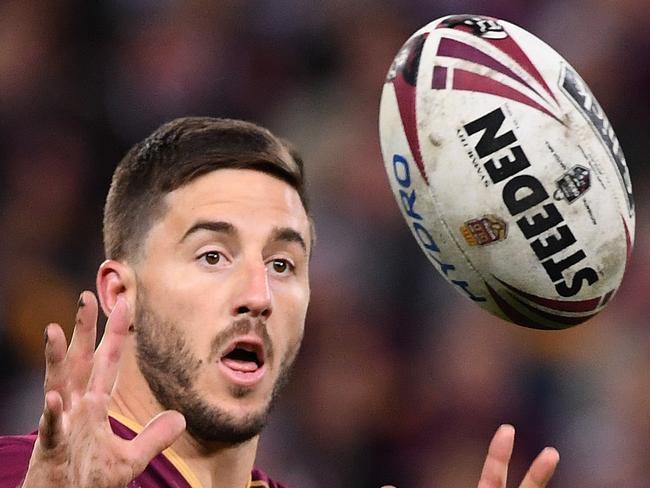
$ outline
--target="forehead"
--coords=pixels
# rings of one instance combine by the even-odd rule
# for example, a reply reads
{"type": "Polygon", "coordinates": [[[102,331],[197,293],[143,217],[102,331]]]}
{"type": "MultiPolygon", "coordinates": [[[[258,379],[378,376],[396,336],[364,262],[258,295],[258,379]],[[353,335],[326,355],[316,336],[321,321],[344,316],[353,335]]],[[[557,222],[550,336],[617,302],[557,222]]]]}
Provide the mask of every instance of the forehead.
{"type": "Polygon", "coordinates": [[[184,232],[198,220],[216,220],[227,221],[239,228],[264,232],[271,228],[284,227],[294,228],[309,240],[309,220],[296,189],[277,177],[259,171],[244,169],[219,169],[201,176],[164,196],[166,212],[159,223],[175,236],[177,232],[184,232]]]}

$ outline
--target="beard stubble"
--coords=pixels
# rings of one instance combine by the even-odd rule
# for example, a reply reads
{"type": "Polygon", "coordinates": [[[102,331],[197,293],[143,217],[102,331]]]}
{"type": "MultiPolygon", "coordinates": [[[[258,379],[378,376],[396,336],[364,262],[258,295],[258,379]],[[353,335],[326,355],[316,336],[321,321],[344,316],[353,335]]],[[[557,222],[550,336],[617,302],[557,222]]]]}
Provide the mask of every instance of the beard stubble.
{"type": "MultiPolygon", "coordinates": [[[[188,432],[199,442],[235,445],[247,441],[260,433],[267,423],[269,414],[279,393],[288,381],[294,363],[300,348],[301,337],[290,346],[281,361],[278,378],[266,403],[256,411],[238,418],[221,406],[208,402],[194,384],[201,369],[217,361],[223,346],[237,336],[253,332],[263,338],[266,355],[266,362],[271,364],[275,354],[273,346],[263,321],[248,317],[236,320],[213,338],[207,365],[193,354],[181,329],[176,323],[159,316],[147,304],[144,296],[139,293],[135,321],[135,332],[138,366],[156,399],[163,408],[176,410],[184,415],[188,432]]],[[[229,392],[235,399],[243,398],[252,392],[252,388],[230,385],[229,392]]]]}

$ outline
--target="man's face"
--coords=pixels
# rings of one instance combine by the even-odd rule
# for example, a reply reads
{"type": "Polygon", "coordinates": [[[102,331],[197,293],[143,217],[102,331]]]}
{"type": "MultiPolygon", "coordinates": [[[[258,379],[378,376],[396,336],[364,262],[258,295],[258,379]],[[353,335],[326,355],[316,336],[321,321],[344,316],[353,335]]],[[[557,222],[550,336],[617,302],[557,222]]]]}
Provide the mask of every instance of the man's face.
{"type": "Polygon", "coordinates": [[[165,407],[178,410],[186,416],[188,430],[198,441],[238,443],[256,435],[264,425],[273,397],[286,377],[300,347],[309,296],[308,267],[311,242],[310,223],[297,192],[285,182],[258,171],[225,169],[211,172],[168,194],[165,199],[167,210],[163,217],[153,225],[145,241],[143,256],[135,266],[138,296],[135,323],[139,367],[159,402],[165,407]]]}

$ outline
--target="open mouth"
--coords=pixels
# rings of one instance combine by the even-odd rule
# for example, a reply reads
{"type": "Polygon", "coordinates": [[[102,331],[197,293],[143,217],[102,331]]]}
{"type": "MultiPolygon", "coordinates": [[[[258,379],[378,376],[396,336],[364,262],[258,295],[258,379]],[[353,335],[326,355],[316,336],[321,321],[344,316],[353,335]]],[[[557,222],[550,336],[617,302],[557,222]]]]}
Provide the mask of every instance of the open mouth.
{"type": "Polygon", "coordinates": [[[251,373],[256,371],[264,365],[264,351],[262,345],[256,341],[251,341],[241,340],[234,343],[227,349],[221,359],[221,362],[227,367],[235,371],[246,373],[251,373]]]}

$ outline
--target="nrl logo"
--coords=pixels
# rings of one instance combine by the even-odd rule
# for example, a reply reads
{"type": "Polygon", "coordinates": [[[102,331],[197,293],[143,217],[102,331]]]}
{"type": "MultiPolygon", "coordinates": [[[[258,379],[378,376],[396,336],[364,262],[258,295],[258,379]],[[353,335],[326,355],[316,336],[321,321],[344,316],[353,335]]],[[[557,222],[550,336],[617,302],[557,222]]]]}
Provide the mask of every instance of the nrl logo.
{"type": "Polygon", "coordinates": [[[590,187],[591,179],[589,170],[579,165],[575,165],[559,179],[556,181],[557,189],[554,193],[554,198],[560,201],[563,197],[571,204],[586,192],[590,187]]]}

